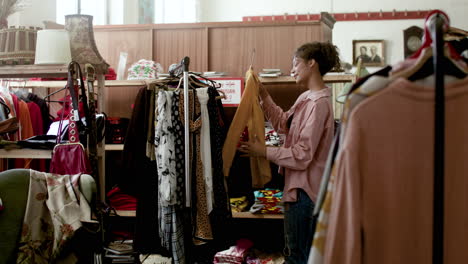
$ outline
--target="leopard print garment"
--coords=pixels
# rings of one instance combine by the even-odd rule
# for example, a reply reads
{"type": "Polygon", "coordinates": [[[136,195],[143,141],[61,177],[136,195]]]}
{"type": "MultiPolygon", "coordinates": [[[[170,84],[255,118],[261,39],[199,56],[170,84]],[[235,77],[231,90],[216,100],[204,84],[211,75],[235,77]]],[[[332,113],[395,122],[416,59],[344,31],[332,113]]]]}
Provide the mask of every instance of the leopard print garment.
{"type": "MultiPolygon", "coordinates": [[[[193,225],[195,227],[193,241],[195,245],[201,245],[207,242],[205,240],[212,240],[213,238],[212,230],[209,216],[207,212],[207,201],[203,171],[203,166],[200,153],[200,132],[201,124],[200,111],[201,113],[200,105],[197,100],[194,101],[195,96],[193,90],[189,94],[189,112],[190,114],[194,113],[193,109],[195,108],[195,115],[198,119],[195,121],[190,121],[191,141],[190,145],[191,147],[190,152],[192,167],[192,203],[196,205],[191,207],[194,210],[193,225]]],[[[184,110],[183,104],[184,96],[181,91],[179,101],[179,111],[183,124],[184,110]]]]}

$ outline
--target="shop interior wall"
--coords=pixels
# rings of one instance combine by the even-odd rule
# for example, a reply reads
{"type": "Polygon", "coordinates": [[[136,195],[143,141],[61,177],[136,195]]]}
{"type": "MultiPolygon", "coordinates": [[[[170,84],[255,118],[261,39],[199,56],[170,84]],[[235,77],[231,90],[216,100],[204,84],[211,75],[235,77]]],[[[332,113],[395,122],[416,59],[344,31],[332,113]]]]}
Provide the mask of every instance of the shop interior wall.
{"type": "MultiPolygon", "coordinates": [[[[465,16],[468,12],[468,1],[464,0],[387,0],[383,1],[367,0],[362,0],[358,3],[354,1],[342,0],[329,0],[321,1],[299,0],[288,1],[280,0],[258,0],[254,1],[244,0],[233,1],[227,0],[198,0],[199,11],[198,18],[202,22],[241,21],[243,16],[278,15],[285,14],[331,12],[366,12],[391,11],[395,8],[397,11],[414,10],[442,9],[450,16],[452,26],[468,30],[468,20],[465,16]]],[[[395,64],[403,59],[403,29],[414,25],[423,27],[423,19],[411,20],[363,21],[337,22],[333,30],[333,42],[340,49],[342,61],[352,62],[352,41],[363,39],[382,39],[386,41],[386,64],[395,64]]],[[[9,17],[9,25],[34,26],[42,26],[42,20],[55,20],[56,14],[56,0],[30,0],[28,8],[9,17]]],[[[138,19],[137,1],[113,0],[110,11],[110,22],[128,24],[137,23],[138,19]]]]}
{"type": "MultiPolygon", "coordinates": [[[[96,42],[101,54],[112,67],[116,68],[119,63],[120,53],[128,54],[124,73],[128,68],[139,59],[154,60],[161,64],[165,72],[172,63],[178,63],[185,55],[191,58],[190,66],[191,71],[218,71],[227,72],[230,77],[243,77],[251,64],[255,69],[272,68],[280,68],[284,74],[288,74],[291,66],[291,54],[295,47],[302,43],[315,40],[322,41],[331,40],[331,30],[329,26],[319,21],[303,23],[286,22],[257,22],[245,23],[233,22],[192,24],[152,25],[125,25],[97,26],[94,31],[96,42]],[[252,51],[256,50],[254,57],[252,51]]],[[[129,117],[129,103],[116,103],[115,100],[133,98],[136,91],[129,88],[112,88],[106,95],[107,107],[106,111],[112,115],[129,117]]]]}
{"type": "MultiPolygon", "coordinates": [[[[465,16],[468,12],[468,1],[464,0],[385,0],[381,1],[369,0],[352,1],[346,0],[329,0],[321,1],[299,0],[288,1],[280,0],[258,0],[254,1],[246,0],[231,1],[227,0],[200,0],[202,13],[201,20],[205,22],[226,21],[241,21],[243,16],[266,16],[271,15],[319,13],[325,11],[330,13],[353,12],[366,12],[391,11],[395,9],[398,11],[440,9],[446,12],[450,16],[452,26],[468,30],[468,20],[465,16]]],[[[381,39],[386,40],[386,50],[387,64],[394,64],[404,59],[403,44],[403,29],[414,25],[423,27],[423,19],[404,20],[337,22],[333,30],[333,42],[340,49],[342,61],[352,62],[352,40],[381,39]]]]}

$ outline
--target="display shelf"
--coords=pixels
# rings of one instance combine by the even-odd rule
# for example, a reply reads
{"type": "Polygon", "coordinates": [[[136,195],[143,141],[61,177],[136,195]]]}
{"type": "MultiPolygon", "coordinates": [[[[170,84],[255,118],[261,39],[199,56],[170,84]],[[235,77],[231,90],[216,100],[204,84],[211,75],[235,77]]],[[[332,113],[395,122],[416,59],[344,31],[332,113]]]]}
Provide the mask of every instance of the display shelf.
{"type": "MultiPolygon", "coordinates": [[[[233,212],[232,215],[233,218],[257,219],[284,219],[284,215],[282,214],[253,214],[249,212],[233,212]]],[[[123,217],[135,217],[136,215],[136,211],[120,210],[116,210],[117,215],[123,217]]]]}
{"type": "MultiPolygon", "coordinates": [[[[326,74],[323,78],[324,82],[328,83],[355,82],[357,77],[353,74],[333,73],[328,73],[330,74],[326,74]]],[[[281,76],[277,77],[258,77],[261,82],[266,84],[271,83],[295,83],[295,81],[294,77],[290,76],[281,76]]]]}
{"type": "MultiPolygon", "coordinates": [[[[61,81],[10,81],[10,87],[19,88],[19,87],[24,88],[62,88],[66,85],[66,81],[65,80],[61,81]]],[[[163,79],[152,79],[150,80],[106,80],[104,86],[107,87],[117,87],[138,86],[147,86],[148,83],[151,83],[160,81],[163,79]]],[[[95,87],[97,84],[97,80],[94,83],[95,87]]],[[[0,69],[1,71],[1,66],[0,69]]]]}
{"type": "Polygon", "coordinates": [[[108,151],[122,151],[124,147],[124,145],[122,144],[106,144],[105,146],[105,150],[108,151]]]}
{"type": "MultiPolygon", "coordinates": [[[[10,81],[10,87],[35,88],[61,88],[66,85],[66,81],[10,81]]],[[[146,80],[106,80],[104,86],[107,87],[116,87],[139,86],[145,86],[151,83],[163,82],[165,79],[150,79],[146,80]]],[[[324,80],[326,83],[343,82],[355,82],[356,76],[352,74],[328,74],[324,76],[324,80]]],[[[259,77],[260,81],[267,84],[270,83],[294,83],[295,81],[294,77],[290,76],[280,76],[278,77],[259,77]]],[[[3,75],[2,68],[6,66],[0,66],[0,77],[3,75]]],[[[97,85],[97,80],[94,84],[97,85]]]]}
{"type": "Polygon", "coordinates": [[[232,217],[235,218],[257,219],[284,219],[284,215],[282,214],[255,214],[248,212],[232,212],[232,217]]]}
{"type": "Polygon", "coordinates": [[[52,150],[32,149],[11,149],[13,150],[0,149],[0,158],[22,158],[43,159],[50,159],[51,157],[52,150]]]}
{"type": "Polygon", "coordinates": [[[116,210],[116,212],[117,216],[126,217],[136,217],[136,211],[132,210],[116,210]]]}
{"type": "Polygon", "coordinates": [[[58,65],[0,65],[0,78],[30,78],[34,77],[49,78],[54,78],[67,77],[68,73],[68,65],[64,64],[58,65]]]}

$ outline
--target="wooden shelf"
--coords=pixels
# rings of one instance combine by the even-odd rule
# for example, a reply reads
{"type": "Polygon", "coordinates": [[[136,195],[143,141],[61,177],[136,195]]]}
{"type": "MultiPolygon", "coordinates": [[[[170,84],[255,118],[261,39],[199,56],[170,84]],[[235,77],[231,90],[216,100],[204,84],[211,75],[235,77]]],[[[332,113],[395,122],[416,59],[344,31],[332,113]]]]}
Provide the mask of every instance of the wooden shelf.
{"type": "Polygon", "coordinates": [[[14,149],[12,150],[0,149],[0,158],[22,158],[43,159],[50,159],[51,157],[52,150],[31,149],[14,149]]]}
{"type": "Polygon", "coordinates": [[[281,214],[253,214],[249,212],[232,212],[232,214],[233,218],[237,218],[256,219],[283,219],[285,215],[281,214]]]}
{"type": "MultiPolygon", "coordinates": [[[[257,219],[283,219],[285,215],[281,214],[253,214],[249,212],[233,212],[232,215],[233,218],[257,219]]],[[[135,217],[136,215],[136,211],[117,210],[117,215],[123,217],[135,217]]]]}
{"type": "MultiPolygon", "coordinates": [[[[10,87],[19,88],[62,88],[66,85],[66,81],[65,80],[61,81],[14,81],[10,82],[10,87]]],[[[162,81],[162,79],[152,79],[148,80],[106,80],[104,86],[105,87],[119,87],[138,86],[143,87],[148,85],[146,84],[155,82],[162,81]]],[[[98,84],[96,80],[94,83],[95,87],[98,84]]],[[[1,72],[1,66],[0,69],[1,72]]]]}
{"type": "Polygon", "coordinates": [[[122,144],[106,144],[105,146],[105,150],[108,151],[122,151],[124,147],[124,145],[122,144]]]}
{"type": "Polygon", "coordinates": [[[117,215],[123,217],[136,217],[136,211],[130,210],[116,210],[117,215]]]}
{"type": "MultiPolygon", "coordinates": [[[[66,85],[66,81],[12,81],[10,83],[10,87],[33,88],[62,88],[66,85]]],[[[151,79],[147,80],[106,80],[104,86],[107,87],[117,87],[140,86],[145,86],[149,83],[161,81],[165,79],[151,79]]],[[[328,74],[324,76],[324,80],[326,83],[347,82],[355,82],[356,76],[352,74],[328,74]]],[[[277,77],[259,77],[260,81],[265,84],[276,83],[295,83],[294,77],[290,76],[281,76],[277,77]]],[[[6,66],[0,66],[0,77],[4,75],[1,68],[6,66]]],[[[95,85],[97,85],[97,81],[95,81],[95,85]]]]}
{"type": "MultiPolygon", "coordinates": [[[[356,80],[356,76],[352,74],[339,74],[333,73],[331,74],[327,74],[324,76],[324,80],[326,83],[347,82],[355,82],[356,80]]],[[[277,77],[259,77],[259,78],[261,82],[266,84],[275,83],[295,83],[295,81],[294,77],[290,76],[281,76],[277,77]]]]}
{"type": "Polygon", "coordinates": [[[0,78],[30,78],[34,77],[49,78],[54,78],[67,77],[68,73],[68,65],[64,64],[62,65],[0,65],[0,78]]]}

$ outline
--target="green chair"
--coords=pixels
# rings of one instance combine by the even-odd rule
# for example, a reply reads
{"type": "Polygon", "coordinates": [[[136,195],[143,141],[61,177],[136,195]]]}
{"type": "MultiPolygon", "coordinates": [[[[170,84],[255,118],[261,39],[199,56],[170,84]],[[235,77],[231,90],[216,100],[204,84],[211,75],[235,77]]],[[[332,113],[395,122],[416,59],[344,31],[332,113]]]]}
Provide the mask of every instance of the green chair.
{"type": "MultiPolygon", "coordinates": [[[[2,200],[5,207],[3,211],[0,211],[0,264],[16,263],[16,252],[21,230],[26,207],[29,187],[30,173],[30,169],[12,169],[0,173],[0,197],[2,200]]],[[[93,201],[96,193],[96,185],[94,180],[91,175],[83,174],[80,178],[80,189],[87,201],[93,201]]]]}

